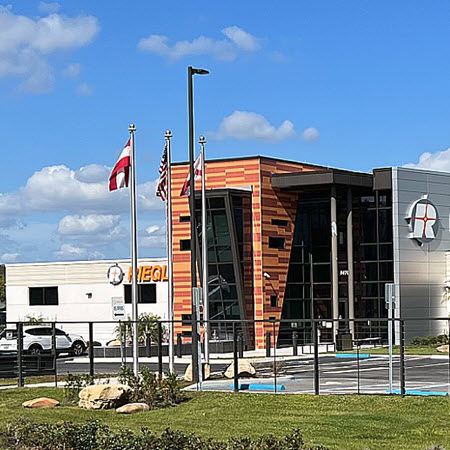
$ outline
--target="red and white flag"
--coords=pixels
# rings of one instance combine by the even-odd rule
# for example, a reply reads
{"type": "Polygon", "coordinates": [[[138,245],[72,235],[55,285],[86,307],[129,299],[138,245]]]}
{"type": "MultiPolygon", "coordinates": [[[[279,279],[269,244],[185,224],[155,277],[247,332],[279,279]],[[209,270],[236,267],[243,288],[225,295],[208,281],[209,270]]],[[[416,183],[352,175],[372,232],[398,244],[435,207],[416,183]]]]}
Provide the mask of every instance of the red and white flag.
{"type": "MultiPolygon", "coordinates": [[[[194,163],[194,185],[196,180],[202,176],[202,153],[200,153],[194,163]]],[[[188,174],[181,191],[180,196],[189,196],[190,194],[190,172],[189,170],[188,174]]]]}
{"type": "Polygon", "coordinates": [[[128,187],[130,166],[131,166],[130,157],[130,152],[131,148],[130,143],[129,139],[113,169],[109,179],[109,191],[113,191],[121,188],[128,187]]]}
{"type": "Polygon", "coordinates": [[[156,192],[156,195],[166,202],[167,193],[168,171],[168,163],[167,146],[165,146],[164,149],[161,161],[159,170],[160,176],[156,192]]]}

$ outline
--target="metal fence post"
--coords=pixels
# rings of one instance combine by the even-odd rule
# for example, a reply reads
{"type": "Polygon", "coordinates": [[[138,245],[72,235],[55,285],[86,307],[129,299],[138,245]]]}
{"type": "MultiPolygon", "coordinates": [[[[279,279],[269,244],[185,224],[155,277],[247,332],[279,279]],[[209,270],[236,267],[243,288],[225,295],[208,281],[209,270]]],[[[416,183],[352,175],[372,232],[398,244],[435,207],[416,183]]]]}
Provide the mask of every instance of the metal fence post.
{"type": "Polygon", "coordinates": [[[450,319],[448,319],[448,328],[447,326],[448,334],[448,347],[449,345],[448,351],[449,349],[448,354],[449,358],[448,359],[448,394],[450,397],[450,319]]]}
{"type": "Polygon", "coordinates": [[[277,393],[277,368],[276,349],[276,333],[275,322],[273,322],[273,326],[274,346],[273,353],[274,363],[273,361],[274,367],[274,392],[277,393]]]}
{"type": "Polygon", "coordinates": [[[298,335],[297,331],[293,331],[292,334],[293,353],[293,356],[298,356],[298,335]]]}
{"type": "Polygon", "coordinates": [[[176,348],[177,356],[178,358],[182,358],[182,335],[183,334],[179,333],[177,335],[177,341],[176,348]]]}
{"type": "Polygon", "coordinates": [[[400,392],[402,397],[404,397],[406,393],[405,386],[405,362],[404,343],[405,345],[404,338],[405,338],[404,331],[404,323],[403,319],[400,319],[400,392]]]}
{"type": "Polygon", "coordinates": [[[317,322],[313,320],[312,325],[313,336],[314,354],[314,387],[315,395],[319,395],[320,391],[319,382],[320,384],[319,375],[319,359],[318,336],[318,326],[317,322]]]}
{"type": "Polygon", "coordinates": [[[268,332],[266,334],[266,357],[270,357],[271,353],[271,334],[272,333],[268,332]]]}
{"type": "Polygon", "coordinates": [[[356,341],[357,347],[357,393],[360,394],[360,341],[358,340],[356,341]]]}
{"type": "Polygon", "coordinates": [[[238,342],[238,354],[239,358],[243,358],[244,356],[243,342],[243,338],[242,334],[239,333],[237,338],[238,342]]]}
{"type": "Polygon", "coordinates": [[[236,324],[237,323],[233,322],[233,353],[234,379],[234,392],[238,392],[239,390],[239,383],[238,378],[239,374],[238,367],[238,358],[237,339],[237,335],[236,324]]]}
{"type": "Polygon", "coordinates": [[[57,388],[57,351],[56,330],[56,323],[52,321],[52,343],[53,363],[54,375],[55,385],[57,388]]]}
{"type": "Polygon", "coordinates": [[[18,383],[18,387],[23,387],[24,385],[23,374],[23,338],[23,324],[19,322],[16,326],[17,330],[17,363],[18,383]]]}
{"type": "Polygon", "coordinates": [[[162,333],[163,335],[162,329],[162,325],[161,321],[157,321],[158,337],[158,369],[159,377],[162,378],[163,372],[162,350],[162,333]]]}
{"type": "Polygon", "coordinates": [[[89,322],[89,373],[92,378],[94,375],[94,345],[93,338],[94,340],[93,326],[93,322],[89,322]]]}

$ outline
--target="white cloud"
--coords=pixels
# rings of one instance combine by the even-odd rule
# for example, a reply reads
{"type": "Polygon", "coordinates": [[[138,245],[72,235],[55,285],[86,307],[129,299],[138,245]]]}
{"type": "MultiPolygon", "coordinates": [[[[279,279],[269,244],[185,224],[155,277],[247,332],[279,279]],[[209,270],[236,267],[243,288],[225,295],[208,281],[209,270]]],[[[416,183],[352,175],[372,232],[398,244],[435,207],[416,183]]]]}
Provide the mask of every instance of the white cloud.
{"type": "Polygon", "coordinates": [[[40,1],[38,8],[41,13],[48,14],[55,13],[59,11],[61,7],[60,3],[54,2],[46,2],[40,1]]]}
{"type": "Polygon", "coordinates": [[[59,260],[91,260],[104,259],[104,254],[100,252],[96,251],[89,251],[88,249],[68,244],[62,244],[59,250],[54,252],[54,257],[59,260]]]}
{"type": "Polygon", "coordinates": [[[319,139],[320,135],[317,129],[313,127],[308,127],[310,128],[306,128],[302,133],[302,136],[303,140],[311,142],[316,141],[319,139]]]}
{"type": "Polygon", "coordinates": [[[77,89],[77,93],[84,96],[88,96],[92,95],[93,92],[91,87],[86,83],[82,83],[77,89]]]}
{"type": "Polygon", "coordinates": [[[12,13],[10,7],[0,7],[0,77],[15,76],[23,79],[19,90],[37,93],[46,93],[52,88],[54,76],[52,68],[49,63],[48,58],[52,53],[80,48],[90,43],[99,32],[98,20],[92,16],[81,16],[72,18],[53,13],[45,17],[34,19],[12,13]]]}
{"type": "Polygon", "coordinates": [[[65,67],[62,72],[63,76],[67,78],[75,78],[80,74],[82,69],[82,65],[78,63],[72,63],[65,67]]]}
{"type": "Polygon", "coordinates": [[[246,51],[253,52],[259,49],[260,45],[259,44],[258,39],[242,29],[236,26],[226,28],[222,30],[223,35],[224,34],[241,49],[246,51]]]}
{"type": "Polygon", "coordinates": [[[434,153],[426,152],[421,154],[417,163],[413,163],[405,164],[405,167],[426,169],[443,171],[450,172],[450,147],[446,150],[440,151],[434,153]]]}
{"type": "Polygon", "coordinates": [[[65,216],[60,220],[58,228],[58,233],[62,235],[75,235],[107,233],[112,229],[116,228],[120,221],[120,215],[105,215],[91,214],[93,215],[79,216],[65,216]]]}
{"type": "Polygon", "coordinates": [[[277,128],[270,124],[268,120],[263,116],[257,113],[242,111],[235,111],[231,114],[223,119],[217,131],[208,134],[215,139],[233,138],[239,140],[279,141],[291,138],[295,136],[294,124],[290,120],[286,120],[277,128]]]}
{"type": "Polygon", "coordinates": [[[20,255],[19,253],[4,253],[0,258],[1,262],[6,264],[11,263],[16,263],[20,255]]]}
{"type": "Polygon", "coordinates": [[[200,36],[190,41],[179,41],[172,45],[169,44],[169,38],[164,35],[151,35],[147,38],[141,39],[138,44],[139,50],[157,54],[174,60],[189,56],[209,55],[217,59],[225,61],[232,61],[240,54],[244,52],[254,52],[259,49],[259,43],[258,39],[242,29],[236,26],[232,26],[222,30],[222,33],[229,39],[221,39],[217,40],[204,36],[200,36]]]}
{"type": "Polygon", "coordinates": [[[164,225],[158,225],[154,224],[149,226],[143,231],[139,232],[139,246],[143,248],[165,248],[166,234],[164,225]]]}
{"type": "MultiPolygon", "coordinates": [[[[0,194],[0,219],[12,214],[16,216],[26,216],[34,213],[67,212],[84,215],[91,214],[121,214],[129,211],[129,194],[128,189],[123,189],[110,193],[108,189],[108,181],[109,169],[98,165],[89,165],[75,171],[63,165],[45,167],[31,176],[25,185],[15,192],[0,194]]],[[[157,181],[150,181],[137,185],[137,204],[141,212],[163,210],[164,205],[155,195],[157,181]]]]}

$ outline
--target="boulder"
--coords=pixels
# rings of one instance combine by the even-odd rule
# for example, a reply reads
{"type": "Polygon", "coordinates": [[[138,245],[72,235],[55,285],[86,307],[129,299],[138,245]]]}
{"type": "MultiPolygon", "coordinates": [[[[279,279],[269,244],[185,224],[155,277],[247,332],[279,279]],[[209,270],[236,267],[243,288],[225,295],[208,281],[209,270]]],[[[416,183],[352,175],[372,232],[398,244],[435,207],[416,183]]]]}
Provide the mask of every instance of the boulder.
{"type": "Polygon", "coordinates": [[[147,404],[143,403],[129,403],[116,409],[116,412],[120,414],[131,414],[142,411],[147,411],[149,410],[149,406],[147,404]]]}
{"type": "Polygon", "coordinates": [[[79,394],[80,401],[79,402],[79,407],[87,409],[108,409],[117,408],[127,403],[131,389],[129,386],[121,384],[111,384],[95,385],[89,386],[81,390],[79,394]]]}
{"type": "MultiPolygon", "coordinates": [[[[192,364],[191,362],[186,369],[184,376],[184,380],[188,382],[192,382],[193,381],[192,370],[192,364]]],[[[203,366],[203,380],[206,380],[210,378],[211,374],[211,369],[210,364],[204,363],[203,366]]]]}
{"type": "Polygon", "coordinates": [[[440,352],[447,352],[448,354],[449,350],[449,346],[448,344],[446,345],[442,345],[438,347],[437,346],[437,351],[440,352]]]}
{"type": "Polygon", "coordinates": [[[25,401],[22,405],[23,407],[28,408],[51,408],[55,407],[60,406],[60,402],[54,399],[50,398],[40,397],[42,398],[31,399],[33,400],[25,401]]]}
{"type": "MultiPolygon", "coordinates": [[[[238,376],[241,377],[252,377],[256,375],[256,371],[253,365],[247,360],[243,359],[239,359],[238,362],[238,376]]],[[[230,365],[226,370],[224,374],[226,378],[230,379],[234,378],[234,362],[230,364],[230,365]]]]}

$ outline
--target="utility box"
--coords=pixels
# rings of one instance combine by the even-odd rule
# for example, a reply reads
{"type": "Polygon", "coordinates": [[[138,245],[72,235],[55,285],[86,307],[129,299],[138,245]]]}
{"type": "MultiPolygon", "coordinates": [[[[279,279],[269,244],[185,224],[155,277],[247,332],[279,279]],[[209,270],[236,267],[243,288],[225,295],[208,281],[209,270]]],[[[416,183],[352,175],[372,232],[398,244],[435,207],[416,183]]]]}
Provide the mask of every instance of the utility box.
{"type": "Polygon", "coordinates": [[[351,333],[347,332],[338,332],[336,336],[336,350],[338,351],[342,351],[353,350],[352,337],[351,333]]]}

